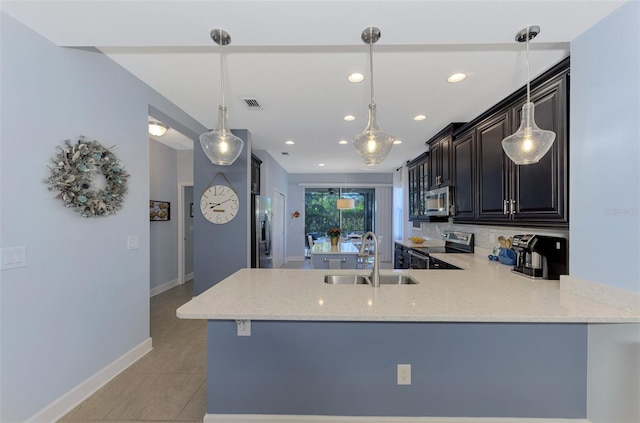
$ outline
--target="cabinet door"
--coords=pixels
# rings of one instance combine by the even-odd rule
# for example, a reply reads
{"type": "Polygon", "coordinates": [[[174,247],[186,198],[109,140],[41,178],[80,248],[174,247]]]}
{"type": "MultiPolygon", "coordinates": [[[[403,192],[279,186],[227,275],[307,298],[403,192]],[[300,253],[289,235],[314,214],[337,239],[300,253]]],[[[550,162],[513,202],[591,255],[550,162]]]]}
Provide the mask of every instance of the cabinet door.
{"type": "Polygon", "coordinates": [[[437,141],[429,145],[428,168],[428,189],[432,189],[436,188],[439,184],[440,169],[441,157],[441,150],[440,145],[437,141]]]}
{"type": "Polygon", "coordinates": [[[475,215],[475,203],[476,203],[474,182],[475,170],[475,130],[459,136],[453,144],[453,177],[455,214],[454,219],[455,222],[474,219],[475,215]]]}
{"type": "Polygon", "coordinates": [[[408,168],[408,182],[409,220],[413,220],[417,218],[419,209],[418,208],[418,198],[419,194],[417,186],[418,177],[417,176],[417,166],[415,165],[408,168]]]}
{"type": "Polygon", "coordinates": [[[503,152],[501,141],[509,134],[509,109],[496,114],[478,126],[476,135],[477,159],[478,219],[489,221],[509,220],[509,216],[504,213],[505,202],[508,198],[509,181],[508,158],[503,152]]]}
{"type": "MultiPolygon", "coordinates": [[[[531,100],[535,105],[535,121],[540,128],[556,132],[556,138],[551,149],[537,164],[518,166],[513,163],[514,185],[512,195],[515,202],[515,213],[512,217],[515,221],[522,220],[546,220],[560,222],[568,222],[567,210],[566,179],[566,135],[567,131],[566,82],[565,74],[532,92],[531,100]]],[[[524,100],[513,108],[514,128],[519,127],[524,100]]]]}
{"type": "Polygon", "coordinates": [[[440,173],[440,186],[446,186],[450,185],[451,181],[451,152],[452,138],[450,135],[440,141],[440,167],[439,165],[440,173]]]}

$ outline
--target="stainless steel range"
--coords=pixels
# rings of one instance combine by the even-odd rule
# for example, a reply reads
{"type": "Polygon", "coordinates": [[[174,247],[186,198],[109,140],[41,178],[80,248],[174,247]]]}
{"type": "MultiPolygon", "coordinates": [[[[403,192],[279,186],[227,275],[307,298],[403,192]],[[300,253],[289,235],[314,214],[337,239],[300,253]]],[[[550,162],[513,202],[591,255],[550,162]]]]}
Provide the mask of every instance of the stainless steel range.
{"type": "Polygon", "coordinates": [[[442,236],[446,244],[442,247],[412,247],[409,251],[409,268],[414,269],[444,269],[455,270],[460,268],[433,257],[429,254],[442,253],[474,253],[474,241],[473,234],[459,231],[446,231],[442,236]]]}

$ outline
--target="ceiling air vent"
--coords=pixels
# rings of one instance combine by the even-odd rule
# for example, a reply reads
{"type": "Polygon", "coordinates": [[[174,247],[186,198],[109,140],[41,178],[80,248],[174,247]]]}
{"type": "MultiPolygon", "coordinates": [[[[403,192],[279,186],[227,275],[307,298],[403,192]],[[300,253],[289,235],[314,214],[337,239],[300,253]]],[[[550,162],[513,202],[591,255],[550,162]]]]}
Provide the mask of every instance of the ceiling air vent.
{"type": "Polygon", "coordinates": [[[263,110],[261,105],[260,104],[257,99],[253,98],[242,98],[249,110],[263,110]]]}

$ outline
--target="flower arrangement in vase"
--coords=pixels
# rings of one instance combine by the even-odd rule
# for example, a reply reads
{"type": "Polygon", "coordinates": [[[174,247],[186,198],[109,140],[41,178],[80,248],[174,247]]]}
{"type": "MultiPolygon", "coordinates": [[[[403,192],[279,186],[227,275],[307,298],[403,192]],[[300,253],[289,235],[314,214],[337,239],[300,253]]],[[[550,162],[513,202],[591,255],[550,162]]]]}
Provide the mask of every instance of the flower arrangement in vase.
{"type": "Polygon", "coordinates": [[[337,245],[338,243],[341,232],[341,229],[337,227],[332,227],[328,229],[327,230],[327,234],[330,238],[332,246],[333,245],[337,245]]]}

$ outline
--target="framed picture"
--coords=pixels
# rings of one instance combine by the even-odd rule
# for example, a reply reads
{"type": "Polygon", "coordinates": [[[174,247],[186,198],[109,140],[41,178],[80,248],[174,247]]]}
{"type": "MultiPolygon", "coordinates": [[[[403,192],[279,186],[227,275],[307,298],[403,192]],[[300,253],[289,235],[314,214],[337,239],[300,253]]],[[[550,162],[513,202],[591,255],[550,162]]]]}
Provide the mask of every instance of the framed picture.
{"type": "Polygon", "coordinates": [[[190,203],[190,217],[194,217],[194,214],[193,209],[194,203],[192,203],[194,202],[190,203]]]}
{"type": "Polygon", "coordinates": [[[165,201],[158,201],[150,200],[150,221],[170,221],[170,203],[165,201]]]}

